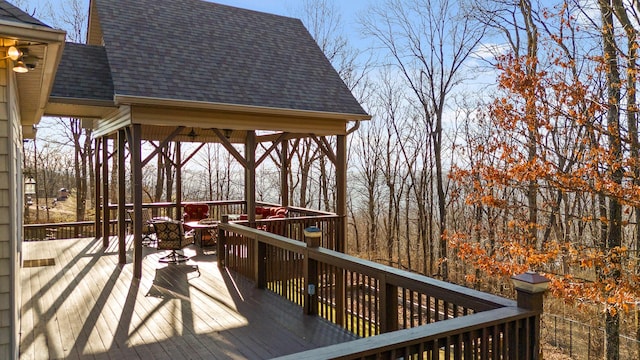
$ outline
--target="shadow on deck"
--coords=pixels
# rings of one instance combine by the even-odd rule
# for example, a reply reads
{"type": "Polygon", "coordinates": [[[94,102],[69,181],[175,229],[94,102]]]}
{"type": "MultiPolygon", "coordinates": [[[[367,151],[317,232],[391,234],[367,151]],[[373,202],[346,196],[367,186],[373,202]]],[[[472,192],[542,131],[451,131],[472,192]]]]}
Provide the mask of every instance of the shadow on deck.
{"type": "Polygon", "coordinates": [[[103,249],[101,240],[89,239],[56,240],[24,243],[25,267],[21,270],[22,300],[20,359],[88,358],[133,359],[226,359],[266,359],[353,340],[354,336],[318,317],[304,315],[301,308],[268,291],[256,289],[253,283],[243,277],[218,268],[216,255],[192,246],[185,249],[185,254],[192,257],[187,263],[179,265],[160,264],[157,259],[166,252],[149,247],[145,248],[142,280],[134,280],[131,263],[132,251],[129,246],[127,265],[118,266],[117,242],[114,237],[109,248],[103,249]]]}

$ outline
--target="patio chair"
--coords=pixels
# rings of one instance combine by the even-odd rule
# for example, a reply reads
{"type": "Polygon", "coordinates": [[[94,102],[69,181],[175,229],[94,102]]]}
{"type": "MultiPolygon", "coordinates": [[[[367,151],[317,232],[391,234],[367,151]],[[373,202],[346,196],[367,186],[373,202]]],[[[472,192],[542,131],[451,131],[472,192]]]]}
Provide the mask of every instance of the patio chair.
{"type": "Polygon", "coordinates": [[[183,218],[184,222],[193,221],[198,221],[209,217],[209,206],[206,204],[188,204],[184,206],[184,213],[183,218]]]}
{"type": "MultiPolygon", "coordinates": [[[[152,219],[151,209],[146,209],[142,208],[142,242],[144,246],[149,246],[155,243],[154,233],[155,233],[154,227],[152,219]]],[[[134,216],[133,215],[133,210],[127,210],[127,213],[131,222],[131,225],[133,225],[134,216]]]]}
{"type": "MultiPolygon", "coordinates": [[[[206,204],[188,204],[184,206],[184,211],[183,218],[184,222],[198,221],[209,218],[209,206],[206,204]]],[[[210,237],[207,232],[203,232],[204,240],[210,240],[210,237]]],[[[186,231],[194,230],[193,228],[185,224],[184,227],[186,231]]]]}
{"type": "Polygon", "coordinates": [[[172,250],[169,254],[163,257],[161,257],[159,261],[165,263],[171,263],[175,264],[179,262],[188,260],[189,258],[176,252],[193,242],[193,235],[186,235],[181,221],[160,221],[154,223],[156,237],[158,241],[157,246],[158,250],[172,250]]]}

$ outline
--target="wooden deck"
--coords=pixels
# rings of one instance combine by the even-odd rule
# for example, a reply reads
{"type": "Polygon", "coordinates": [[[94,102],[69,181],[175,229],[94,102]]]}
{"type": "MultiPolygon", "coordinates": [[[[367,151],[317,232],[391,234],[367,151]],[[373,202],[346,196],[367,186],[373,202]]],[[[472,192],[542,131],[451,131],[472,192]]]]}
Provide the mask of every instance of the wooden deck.
{"type": "Polygon", "coordinates": [[[185,254],[193,257],[184,265],[168,265],[159,263],[158,258],[167,252],[145,247],[142,280],[134,280],[132,274],[132,250],[128,252],[128,264],[121,267],[117,263],[117,247],[115,237],[110,248],[103,249],[101,240],[89,239],[58,240],[24,243],[24,259],[29,267],[21,269],[22,305],[20,354],[21,360],[71,358],[122,359],[266,359],[351,340],[351,335],[321,319],[303,315],[302,309],[267,291],[255,289],[252,283],[239,276],[218,270],[215,254],[203,252],[193,245],[185,249],[185,254]]]}

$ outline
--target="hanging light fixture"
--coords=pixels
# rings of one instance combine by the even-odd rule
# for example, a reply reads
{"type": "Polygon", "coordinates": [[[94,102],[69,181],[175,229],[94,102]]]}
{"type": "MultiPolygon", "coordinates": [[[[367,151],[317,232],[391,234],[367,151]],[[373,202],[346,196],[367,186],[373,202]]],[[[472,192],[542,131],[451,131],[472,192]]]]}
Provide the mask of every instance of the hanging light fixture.
{"type": "Polygon", "coordinates": [[[7,55],[4,59],[8,58],[14,61],[18,60],[22,55],[23,54],[22,51],[21,51],[14,46],[10,46],[7,50],[7,55]]]}
{"type": "Polygon", "coordinates": [[[17,73],[26,73],[30,70],[28,68],[22,60],[18,60],[15,64],[13,68],[13,71],[17,73]]]}
{"type": "Polygon", "coordinates": [[[24,189],[25,195],[35,195],[36,193],[36,182],[32,176],[28,175],[25,179],[24,185],[24,189]]]}
{"type": "Polygon", "coordinates": [[[9,59],[15,62],[13,65],[12,70],[17,73],[26,73],[35,68],[39,58],[28,55],[28,52],[26,48],[19,49],[14,46],[9,46],[6,51],[6,55],[3,59],[9,59]]]}

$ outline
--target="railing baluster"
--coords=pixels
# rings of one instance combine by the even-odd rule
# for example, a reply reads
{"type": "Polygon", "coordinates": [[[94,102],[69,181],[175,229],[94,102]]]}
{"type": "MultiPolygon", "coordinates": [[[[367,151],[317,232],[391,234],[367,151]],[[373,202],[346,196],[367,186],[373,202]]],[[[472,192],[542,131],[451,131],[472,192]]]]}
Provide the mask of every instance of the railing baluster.
{"type": "MultiPolygon", "coordinates": [[[[264,233],[235,224],[220,224],[225,230],[238,232],[242,236],[256,241],[243,240],[249,247],[247,257],[254,257],[255,247],[265,244],[280,250],[269,253],[272,261],[279,262],[277,281],[282,296],[295,300],[298,292],[298,262],[317,261],[315,280],[317,304],[308,304],[320,316],[333,322],[359,336],[368,337],[382,333],[379,339],[384,339],[396,327],[403,327],[412,340],[406,340],[397,336],[389,337],[398,343],[380,345],[380,352],[339,346],[348,355],[343,359],[370,358],[396,358],[401,355],[406,359],[434,359],[513,358],[519,354],[529,354],[534,345],[526,343],[535,330],[533,326],[539,313],[518,308],[514,301],[489,296],[485,297],[479,292],[434,280],[324,249],[308,249],[304,243],[264,233]],[[469,327],[467,319],[486,319],[469,327]],[[508,310],[497,316],[487,312],[503,310],[508,310]],[[428,329],[451,329],[441,333],[428,329]],[[450,328],[455,323],[461,327],[450,328]]],[[[296,233],[295,227],[289,227],[290,233],[296,233]]],[[[379,343],[377,339],[375,343],[368,342],[367,347],[379,343]]],[[[309,298],[303,298],[302,303],[307,304],[309,298]]],[[[306,279],[303,287],[309,289],[306,279]]],[[[318,353],[319,360],[324,354],[318,353]]]]}

